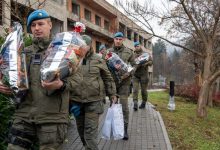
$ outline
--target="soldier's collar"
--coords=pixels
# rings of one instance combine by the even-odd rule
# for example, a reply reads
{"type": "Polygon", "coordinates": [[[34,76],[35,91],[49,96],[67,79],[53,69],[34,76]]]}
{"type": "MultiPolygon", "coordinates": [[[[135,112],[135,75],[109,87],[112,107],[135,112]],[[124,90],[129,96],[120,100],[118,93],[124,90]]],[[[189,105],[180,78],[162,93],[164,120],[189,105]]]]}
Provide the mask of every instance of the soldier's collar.
{"type": "Polygon", "coordinates": [[[34,47],[38,50],[36,51],[43,51],[47,49],[51,41],[51,38],[33,38],[33,43],[34,47]]]}
{"type": "Polygon", "coordinates": [[[143,51],[141,47],[139,50],[136,50],[133,52],[138,53],[142,53],[143,51]]]}
{"type": "Polygon", "coordinates": [[[114,46],[114,49],[117,51],[119,51],[125,46],[123,45],[119,46],[114,46]]]}

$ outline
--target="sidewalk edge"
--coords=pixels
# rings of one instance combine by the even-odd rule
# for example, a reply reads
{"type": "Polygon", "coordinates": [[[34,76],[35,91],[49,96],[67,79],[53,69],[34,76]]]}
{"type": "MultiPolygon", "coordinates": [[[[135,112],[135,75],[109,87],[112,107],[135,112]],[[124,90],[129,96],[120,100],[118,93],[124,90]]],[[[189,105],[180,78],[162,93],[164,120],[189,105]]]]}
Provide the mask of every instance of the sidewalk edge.
{"type": "Polygon", "coordinates": [[[167,146],[167,150],[172,150],[172,147],[167,133],[166,128],[164,124],[163,120],[160,113],[157,111],[156,110],[159,120],[161,126],[165,141],[167,146]]]}

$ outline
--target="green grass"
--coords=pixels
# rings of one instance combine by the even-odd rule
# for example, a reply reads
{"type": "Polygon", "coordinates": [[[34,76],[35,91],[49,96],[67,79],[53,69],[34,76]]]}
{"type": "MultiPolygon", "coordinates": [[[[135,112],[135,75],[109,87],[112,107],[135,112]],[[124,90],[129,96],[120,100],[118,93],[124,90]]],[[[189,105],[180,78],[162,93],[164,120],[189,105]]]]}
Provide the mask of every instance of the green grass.
{"type": "Polygon", "coordinates": [[[167,130],[172,146],[174,150],[220,150],[220,108],[218,107],[208,108],[208,117],[204,119],[196,118],[196,104],[190,102],[183,98],[175,97],[176,110],[174,112],[170,112],[167,108],[168,101],[169,97],[168,93],[164,92],[150,92],[149,95],[149,100],[152,104],[156,105],[156,108],[161,114],[167,130]]]}

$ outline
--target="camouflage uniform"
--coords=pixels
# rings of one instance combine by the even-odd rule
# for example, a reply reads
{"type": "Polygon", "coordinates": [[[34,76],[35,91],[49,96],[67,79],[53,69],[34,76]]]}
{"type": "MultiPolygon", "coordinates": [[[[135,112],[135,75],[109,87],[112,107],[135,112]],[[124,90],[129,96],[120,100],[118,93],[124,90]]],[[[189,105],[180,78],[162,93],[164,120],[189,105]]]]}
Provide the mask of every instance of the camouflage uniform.
{"type": "MultiPolygon", "coordinates": [[[[139,108],[145,107],[145,104],[148,98],[147,88],[149,79],[148,74],[148,66],[152,64],[152,60],[150,59],[151,60],[146,63],[142,65],[138,66],[137,67],[136,72],[135,70],[134,75],[132,79],[133,83],[133,97],[134,105],[134,109],[137,110],[138,97],[139,89],[139,83],[141,87],[142,100],[142,104],[139,108]]],[[[142,54],[147,52],[144,52],[141,48],[140,50],[136,50],[134,51],[135,55],[135,58],[139,57],[142,54]]]]}
{"type": "MultiPolygon", "coordinates": [[[[123,114],[124,118],[125,131],[127,131],[129,119],[129,113],[128,102],[129,90],[131,81],[131,77],[129,77],[125,79],[120,83],[117,82],[119,81],[115,79],[116,87],[117,91],[117,95],[119,95],[120,102],[122,105],[123,114]]],[[[123,45],[119,47],[114,47],[107,50],[108,51],[116,53],[126,64],[129,64],[134,65],[134,56],[133,51],[127,48],[123,45]]],[[[114,77],[114,75],[112,76],[114,77]]]]}
{"type": "Polygon", "coordinates": [[[84,59],[81,67],[75,75],[74,81],[75,82],[73,89],[75,90],[71,92],[70,98],[72,106],[77,105],[80,107],[80,112],[78,116],[75,116],[78,130],[81,140],[86,150],[98,150],[98,142],[97,140],[98,134],[99,114],[103,113],[104,107],[103,100],[106,95],[110,97],[116,95],[116,90],[114,80],[113,80],[105,62],[98,54],[93,53],[92,48],[84,59]]]}
{"type": "Polygon", "coordinates": [[[71,89],[72,85],[70,82],[66,82],[66,88],[61,89],[56,91],[53,95],[49,96],[47,95],[47,91],[41,86],[40,71],[40,65],[45,54],[45,51],[50,43],[50,39],[33,39],[33,44],[25,49],[27,65],[29,70],[28,72],[29,76],[30,88],[28,92],[23,101],[19,105],[17,110],[15,111],[13,124],[9,134],[9,141],[8,150],[20,150],[29,149],[35,139],[38,139],[39,141],[40,150],[46,149],[55,150],[60,149],[60,146],[64,140],[65,136],[67,132],[68,114],[69,100],[69,89],[71,89]]]}

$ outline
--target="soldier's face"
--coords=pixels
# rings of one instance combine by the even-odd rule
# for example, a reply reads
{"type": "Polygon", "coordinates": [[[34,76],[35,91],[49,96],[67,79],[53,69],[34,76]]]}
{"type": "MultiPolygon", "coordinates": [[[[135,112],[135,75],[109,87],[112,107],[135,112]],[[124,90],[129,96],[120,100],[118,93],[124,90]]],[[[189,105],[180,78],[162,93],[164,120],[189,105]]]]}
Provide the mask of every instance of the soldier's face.
{"type": "Polygon", "coordinates": [[[140,45],[137,45],[135,48],[135,50],[140,50],[141,46],[140,48],[140,45]]]}
{"type": "Polygon", "coordinates": [[[42,19],[34,21],[31,24],[31,31],[34,37],[41,38],[49,38],[50,34],[50,31],[52,27],[52,23],[51,23],[50,19],[46,18],[48,19],[42,19]]]}
{"type": "Polygon", "coordinates": [[[114,44],[117,48],[117,46],[121,46],[123,44],[124,38],[120,37],[116,37],[115,39],[114,37],[114,44]]]}

